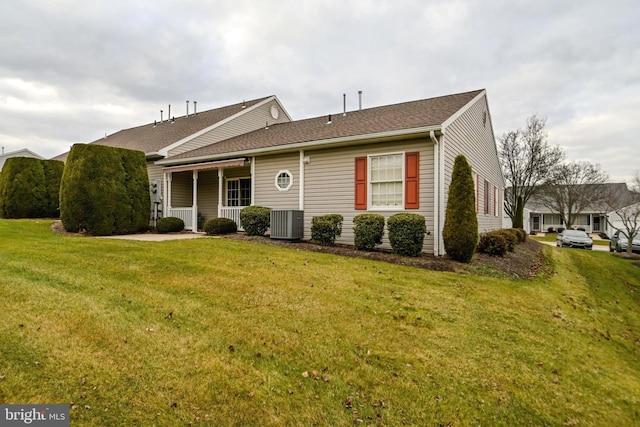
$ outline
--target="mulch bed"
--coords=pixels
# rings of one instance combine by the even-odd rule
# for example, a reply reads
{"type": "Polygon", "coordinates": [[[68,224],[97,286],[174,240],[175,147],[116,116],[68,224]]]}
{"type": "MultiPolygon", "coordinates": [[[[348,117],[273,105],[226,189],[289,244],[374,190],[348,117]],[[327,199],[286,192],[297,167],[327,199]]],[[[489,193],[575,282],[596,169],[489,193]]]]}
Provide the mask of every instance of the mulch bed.
{"type": "Polygon", "coordinates": [[[332,254],[350,257],[363,258],[438,271],[456,272],[460,273],[486,271],[486,267],[499,272],[508,277],[523,278],[535,277],[542,265],[544,257],[542,251],[543,245],[539,242],[529,239],[518,245],[513,253],[508,253],[503,257],[498,257],[481,254],[476,254],[470,264],[463,264],[444,257],[438,257],[424,253],[417,257],[406,257],[393,254],[390,250],[378,249],[371,252],[354,250],[353,246],[344,245],[324,246],[308,241],[293,242],[284,240],[276,240],[266,237],[248,236],[242,233],[223,236],[226,238],[264,244],[332,254]]]}

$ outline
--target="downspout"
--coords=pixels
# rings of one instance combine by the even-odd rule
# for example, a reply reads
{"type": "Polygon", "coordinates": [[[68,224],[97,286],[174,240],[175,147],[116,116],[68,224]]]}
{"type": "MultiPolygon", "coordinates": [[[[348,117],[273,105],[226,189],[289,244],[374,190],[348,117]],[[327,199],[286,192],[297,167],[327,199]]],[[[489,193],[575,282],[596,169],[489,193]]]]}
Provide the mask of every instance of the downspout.
{"type": "Polygon", "coordinates": [[[433,220],[433,253],[435,257],[439,255],[440,228],[439,205],[439,198],[440,188],[439,181],[440,177],[439,173],[440,165],[439,157],[440,146],[433,130],[431,130],[429,136],[434,145],[434,151],[433,155],[434,159],[434,174],[433,178],[434,182],[434,197],[433,220]]]}
{"type": "Polygon", "coordinates": [[[439,255],[444,255],[445,253],[442,231],[444,229],[445,213],[446,206],[445,201],[445,152],[446,148],[445,139],[445,129],[441,128],[440,145],[440,153],[439,165],[440,163],[439,172],[440,175],[439,180],[439,219],[440,227],[438,248],[439,246],[439,255]]]}
{"type": "Polygon", "coordinates": [[[305,197],[304,193],[305,181],[304,182],[305,174],[305,161],[304,150],[300,150],[299,155],[299,210],[304,210],[304,197],[305,197]]]}

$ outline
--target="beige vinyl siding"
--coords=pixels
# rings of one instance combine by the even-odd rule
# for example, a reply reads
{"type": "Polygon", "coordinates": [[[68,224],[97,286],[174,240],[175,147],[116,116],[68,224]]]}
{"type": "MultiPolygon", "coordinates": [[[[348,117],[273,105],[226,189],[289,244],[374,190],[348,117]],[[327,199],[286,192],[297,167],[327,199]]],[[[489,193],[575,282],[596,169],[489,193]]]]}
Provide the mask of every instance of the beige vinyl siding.
{"type": "Polygon", "coordinates": [[[193,171],[186,171],[184,172],[180,172],[172,173],[172,181],[171,186],[172,194],[170,199],[171,201],[171,207],[191,207],[193,198],[193,171]]]}
{"type": "Polygon", "coordinates": [[[198,210],[205,220],[216,218],[218,214],[218,172],[216,168],[212,170],[204,170],[198,172],[198,210]]]}
{"type": "MultiPolygon", "coordinates": [[[[433,251],[433,201],[434,197],[433,168],[433,143],[427,139],[400,142],[365,145],[335,149],[317,150],[308,150],[304,153],[311,161],[305,165],[305,199],[304,204],[305,238],[310,238],[310,233],[312,217],[333,213],[341,214],[344,218],[342,235],[336,242],[353,245],[353,218],[357,215],[365,213],[376,213],[388,218],[395,213],[402,212],[416,213],[425,216],[429,234],[425,236],[424,250],[428,252],[433,251]],[[420,152],[420,162],[419,209],[385,211],[377,210],[354,210],[355,184],[355,158],[373,155],[415,151],[420,152]]],[[[389,247],[386,230],[382,247],[389,247]]]]}
{"type": "Polygon", "coordinates": [[[274,209],[299,209],[300,175],[300,167],[299,152],[278,155],[259,157],[255,157],[254,196],[254,204],[258,206],[265,206],[274,209]],[[279,191],[275,184],[275,179],[277,175],[281,170],[287,170],[292,173],[293,181],[293,186],[287,191],[279,191]]]}
{"type": "Polygon", "coordinates": [[[207,146],[238,135],[246,133],[265,127],[267,122],[271,124],[290,121],[287,116],[276,101],[273,100],[267,103],[249,111],[243,113],[229,121],[220,125],[209,131],[169,151],[168,155],[169,157],[202,147],[207,146]],[[269,112],[272,105],[276,105],[279,110],[279,115],[278,119],[274,119],[269,112]]]}
{"type": "MultiPolygon", "coordinates": [[[[481,232],[502,227],[502,211],[504,183],[497,155],[497,151],[486,96],[482,96],[463,113],[452,122],[445,130],[445,189],[449,187],[455,157],[460,154],[464,154],[478,178],[476,188],[478,215],[477,215],[479,230],[481,232]],[[489,181],[489,213],[485,214],[484,205],[485,189],[484,180],[489,181]],[[494,187],[498,188],[498,212],[494,214],[494,187]]],[[[445,195],[445,207],[448,194],[446,190],[445,195]]]]}

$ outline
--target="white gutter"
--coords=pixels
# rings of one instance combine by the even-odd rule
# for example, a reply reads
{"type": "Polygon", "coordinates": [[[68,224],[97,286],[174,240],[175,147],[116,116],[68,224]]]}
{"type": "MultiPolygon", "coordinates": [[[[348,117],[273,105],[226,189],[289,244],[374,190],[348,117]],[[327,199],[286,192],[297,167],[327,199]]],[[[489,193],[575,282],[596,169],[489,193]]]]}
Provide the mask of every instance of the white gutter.
{"type": "Polygon", "coordinates": [[[221,153],[213,155],[206,155],[188,158],[170,159],[161,160],[155,163],[159,165],[176,164],[205,161],[220,158],[227,158],[231,156],[248,156],[279,151],[291,151],[302,150],[306,148],[327,147],[325,146],[347,144],[356,142],[361,143],[373,143],[377,140],[394,139],[403,139],[414,138],[423,135],[428,135],[432,131],[437,131],[441,129],[440,125],[429,126],[411,129],[404,129],[365,135],[359,135],[321,140],[307,141],[283,145],[221,153]]]}

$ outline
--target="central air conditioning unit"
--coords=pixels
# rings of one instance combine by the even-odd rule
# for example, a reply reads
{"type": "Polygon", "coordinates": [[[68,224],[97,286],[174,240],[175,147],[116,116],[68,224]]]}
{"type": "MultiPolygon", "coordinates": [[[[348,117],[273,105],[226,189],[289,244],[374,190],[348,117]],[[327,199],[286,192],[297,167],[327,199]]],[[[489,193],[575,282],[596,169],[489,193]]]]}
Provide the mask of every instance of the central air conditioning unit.
{"type": "Polygon", "coordinates": [[[300,210],[272,210],[270,216],[270,235],[271,239],[296,240],[301,240],[304,236],[304,211],[300,210]]]}

